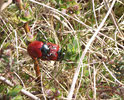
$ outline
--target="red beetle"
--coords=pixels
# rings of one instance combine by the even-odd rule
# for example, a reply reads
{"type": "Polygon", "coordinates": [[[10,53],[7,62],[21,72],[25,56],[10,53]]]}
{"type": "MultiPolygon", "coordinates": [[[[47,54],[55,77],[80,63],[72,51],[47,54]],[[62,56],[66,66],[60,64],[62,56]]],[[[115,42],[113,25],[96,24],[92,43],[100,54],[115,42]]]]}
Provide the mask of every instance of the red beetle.
{"type": "Polygon", "coordinates": [[[63,54],[59,47],[60,46],[52,43],[44,43],[40,41],[34,41],[32,42],[28,45],[28,46],[27,50],[29,55],[33,58],[39,58],[43,60],[59,60],[63,58],[64,56],[64,52],[63,54]]]}

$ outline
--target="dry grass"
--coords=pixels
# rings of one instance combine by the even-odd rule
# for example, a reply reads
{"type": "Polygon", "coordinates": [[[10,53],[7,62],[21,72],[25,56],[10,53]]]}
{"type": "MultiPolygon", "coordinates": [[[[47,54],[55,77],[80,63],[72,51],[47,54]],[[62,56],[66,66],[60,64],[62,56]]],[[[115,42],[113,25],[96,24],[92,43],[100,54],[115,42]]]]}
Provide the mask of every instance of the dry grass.
{"type": "MultiPolygon", "coordinates": [[[[27,48],[26,42],[27,38],[26,34],[23,28],[23,23],[19,19],[19,12],[14,4],[12,4],[6,9],[1,13],[0,24],[0,75],[5,77],[13,83],[21,85],[27,90],[34,94],[43,100],[47,100],[49,98],[51,100],[54,98],[61,100],[71,100],[73,97],[73,100],[85,100],[114,99],[124,99],[124,61],[124,14],[122,9],[124,9],[124,4],[123,0],[92,0],[92,2],[89,0],[51,0],[53,1],[45,0],[42,1],[38,0],[28,0],[33,14],[32,18],[29,23],[31,29],[31,33],[33,34],[37,33],[37,40],[53,42],[60,45],[60,47],[66,49],[65,53],[69,53],[72,55],[66,55],[65,60],[61,62],[47,61],[43,61],[39,59],[39,63],[41,70],[41,88],[35,82],[36,77],[33,64],[32,59],[28,56],[26,48],[27,48]],[[75,3],[69,3],[73,1],[75,3]]],[[[4,95],[8,93],[7,91],[5,92],[1,91],[0,95],[4,95]]],[[[30,99],[25,96],[21,96],[22,99],[27,100],[30,99]]],[[[6,86],[5,90],[10,87],[6,86]]]]}

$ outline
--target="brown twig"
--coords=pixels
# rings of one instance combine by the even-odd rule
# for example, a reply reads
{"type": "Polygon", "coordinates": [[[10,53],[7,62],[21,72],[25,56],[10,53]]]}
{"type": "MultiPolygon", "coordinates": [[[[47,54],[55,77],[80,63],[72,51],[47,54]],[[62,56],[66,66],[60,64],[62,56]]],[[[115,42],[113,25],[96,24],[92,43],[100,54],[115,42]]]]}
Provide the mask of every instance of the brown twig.
{"type": "Polygon", "coordinates": [[[36,73],[37,81],[40,81],[40,69],[39,64],[37,58],[33,59],[34,61],[34,68],[36,73]]]}
{"type": "Polygon", "coordinates": [[[27,21],[24,25],[24,28],[27,34],[31,33],[30,32],[30,28],[28,23],[27,21]]]}
{"type": "Polygon", "coordinates": [[[20,10],[24,10],[22,3],[22,0],[15,0],[16,4],[20,10]]]}

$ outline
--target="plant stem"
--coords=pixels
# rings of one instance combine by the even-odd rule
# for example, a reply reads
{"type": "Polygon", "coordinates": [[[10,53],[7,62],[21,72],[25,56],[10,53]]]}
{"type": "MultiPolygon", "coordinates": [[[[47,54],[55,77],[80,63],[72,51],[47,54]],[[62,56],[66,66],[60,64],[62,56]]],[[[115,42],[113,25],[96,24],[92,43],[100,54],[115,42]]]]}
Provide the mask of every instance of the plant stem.
{"type": "Polygon", "coordinates": [[[34,61],[34,65],[35,67],[34,68],[36,72],[36,76],[37,76],[39,80],[40,78],[40,69],[37,58],[33,59],[34,61]]]}
{"type": "MultiPolygon", "coordinates": [[[[37,80],[35,81],[39,82],[41,80],[40,77],[40,68],[38,64],[38,60],[35,58],[33,59],[34,63],[34,67],[36,74],[37,80]]],[[[29,34],[31,34],[29,25],[28,20],[25,24],[24,22],[24,27],[25,31],[27,34],[28,37],[29,35],[29,39],[31,35],[29,34]]],[[[23,6],[22,0],[15,0],[16,4],[20,10],[21,12],[21,10],[25,10],[23,6]]],[[[30,42],[30,41],[29,40],[29,42],[30,42]]]]}

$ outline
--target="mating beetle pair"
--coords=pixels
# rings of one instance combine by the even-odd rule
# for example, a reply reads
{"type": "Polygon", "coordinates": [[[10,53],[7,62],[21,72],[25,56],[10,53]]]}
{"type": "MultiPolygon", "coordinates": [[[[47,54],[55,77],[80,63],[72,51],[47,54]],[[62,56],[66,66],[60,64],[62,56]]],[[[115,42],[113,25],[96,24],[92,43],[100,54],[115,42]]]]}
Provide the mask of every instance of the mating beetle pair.
{"type": "Polygon", "coordinates": [[[31,42],[28,46],[27,50],[29,55],[33,58],[39,58],[43,60],[62,60],[64,56],[64,52],[63,54],[62,51],[59,47],[59,45],[51,43],[44,43],[40,41],[35,41],[31,42]]]}

